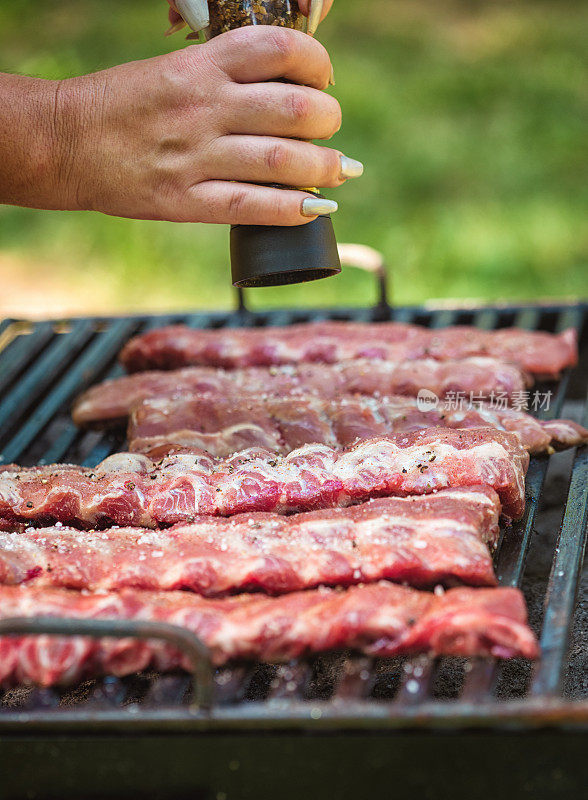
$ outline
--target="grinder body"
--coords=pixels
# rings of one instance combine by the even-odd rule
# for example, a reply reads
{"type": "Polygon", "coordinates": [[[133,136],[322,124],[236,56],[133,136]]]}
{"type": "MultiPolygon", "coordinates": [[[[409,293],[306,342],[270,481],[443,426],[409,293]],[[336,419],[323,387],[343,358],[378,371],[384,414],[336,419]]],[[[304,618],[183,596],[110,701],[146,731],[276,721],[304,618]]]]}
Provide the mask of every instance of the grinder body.
{"type": "MultiPolygon", "coordinates": [[[[308,223],[291,227],[252,225],[236,225],[231,227],[231,264],[233,285],[243,288],[283,285],[314,280],[338,274],[341,268],[332,221],[329,215],[322,215],[308,223]]],[[[231,30],[251,25],[272,25],[305,31],[306,21],[300,12],[296,0],[205,0],[176,0],[176,5],[186,22],[195,30],[203,30],[207,39],[231,30]]],[[[320,197],[317,191],[304,189],[315,194],[320,197]]]]}

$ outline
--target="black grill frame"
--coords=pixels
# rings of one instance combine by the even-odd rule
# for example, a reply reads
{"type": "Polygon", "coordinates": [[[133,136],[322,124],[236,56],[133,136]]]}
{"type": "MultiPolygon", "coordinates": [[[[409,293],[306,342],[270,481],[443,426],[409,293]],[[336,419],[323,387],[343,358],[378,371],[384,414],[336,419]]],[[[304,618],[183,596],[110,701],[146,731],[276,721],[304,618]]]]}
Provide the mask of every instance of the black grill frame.
{"type": "MultiPolygon", "coordinates": [[[[152,677],[140,702],[129,701],[129,682],[108,678],[91,685],[87,699],[76,703],[52,690],[29,689],[24,705],[0,703],[0,735],[37,732],[52,735],[89,732],[146,733],[305,730],[313,732],[364,731],[499,729],[530,730],[548,727],[588,732],[588,696],[571,701],[563,698],[561,688],[586,542],[588,515],[588,447],[582,447],[574,454],[564,515],[546,592],[544,623],[541,634],[542,658],[536,667],[527,697],[499,700],[492,694],[504,668],[491,659],[470,662],[458,699],[435,699],[430,692],[439,664],[423,657],[394,667],[398,690],[381,700],[368,697],[378,673],[387,667],[361,658],[320,657],[311,664],[305,662],[279,667],[236,667],[216,674],[216,700],[211,709],[189,705],[191,679],[187,676],[152,677]],[[304,699],[304,691],[319,669],[332,670],[335,688],[331,699],[304,699]],[[263,684],[262,699],[243,701],[243,693],[255,696],[256,681],[263,684]]],[[[128,338],[147,329],[180,322],[199,327],[271,326],[329,319],[361,321],[399,320],[441,327],[451,324],[473,324],[487,329],[511,326],[557,330],[576,326],[582,347],[582,360],[578,369],[566,373],[556,387],[555,399],[545,416],[557,417],[568,400],[583,404],[583,424],[588,422],[586,395],[586,363],[588,359],[588,304],[425,309],[418,307],[389,308],[381,302],[373,308],[248,311],[241,299],[238,311],[111,318],[86,318],[32,323],[10,319],[0,323],[0,452],[5,462],[35,463],[71,460],[91,467],[122,445],[122,438],[111,433],[79,432],[69,419],[69,404],[80,391],[100,380],[121,373],[115,357],[128,338]]],[[[551,456],[532,459],[527,479],[527,507],[523,518],[505,532],[495,560],[501,585],[521,585],[551,456]]]]}

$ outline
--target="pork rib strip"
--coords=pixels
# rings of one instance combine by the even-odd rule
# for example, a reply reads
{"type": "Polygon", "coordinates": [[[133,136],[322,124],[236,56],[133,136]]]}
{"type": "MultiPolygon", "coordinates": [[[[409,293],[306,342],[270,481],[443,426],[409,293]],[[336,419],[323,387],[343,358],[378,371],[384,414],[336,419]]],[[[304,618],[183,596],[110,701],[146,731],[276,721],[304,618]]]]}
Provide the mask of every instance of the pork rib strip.
{"type": "MultiPolygon", "coordinates": [[[[0,618],[48,616],[63,618],[136,619],[171,623],[195,633],[208,647],[216,666],[233,659],[277,662],[335,649],[350,648],[370,655],[385,656],[424,652],[439,655],[491,655],[503,658],[518,656],[534,658],[539,654],[536,639],[526,623],[525,601],[518,589],[504,588],[481,589],[455,588],[441,596],[383,582],[342,591],[322,588],[273,598],[257,595],[243,595],[222,599],[206,599],[187,592],[150,593],[127,589],[118,593],[86,594],[60,589],[0,587],[0,618]]],[[[108,674],[123,676],[151,667],[160,672],[191,667],[184,656],[171,646],[150,641],[26,636],[0,639],[0,682],[4,685],[35,683],[45,686],[74,683],[84,678],[108,674]]]]}
{"type": "Polygon", "coordinates": [[[563,369],[577,364],[577,340],[575,330],[570,329],[558,334],[512,328],[491,331],[465,326],[454,326],[441,329],[430,329],[415,325],[395,322],[381,323],[358,323],[329,321],[278,327],[205,330],[176,325],[147,332],[130,340],[121,352],[121,361],[129,372],[151,369],[173,369],[193,365],[216,366],[228,368],[306,363],[336,363],[347,359],[365,358],[395,361],[428,357],[439,360],[460,359],[476,356],[490,356],[519,365],[522,370],[546,378],[557,378],[563,369]]]}
{"type": "Polygon", "coordinates": [[[344,395],[355,394],[379,397],[391,395],[416,396],[424,388],[443,398],[459,391],[466,399],[502,398],[507,399],[525,390],[527,379],[518,367],[488,358],[472,358],[461,361],[437,362],[433,358],[400,362],[360,360],[344,362],[332,365],[314,364],[268,368],[252,367],[232,371],[203,367],[194,367],[171,372],[145,372],[110,380],[92,387],[79,397],[74,406],[73,419],[77,425],[106,425],[125,421],[134,405],[145,399],[186,394],[197,396],[209,393],[219,396],[282,396],[315,395],[324,399],[332,399],[344,395]]]}
{"type": "Polygon", "coordinates": [[[134,407],[129,420],[128,435],[129,449],[134,452],[144,452],[168,445],[201,448],[220,458],[249,447],[263,447],[278,453],[285,454],[306,444],[321,443],[337,448],[348,447],[358,440],[384,435],[399,435],[432,427],[464,428],[487,427],[517,432],[525,449],[534,454],[552,452],[553,448],[572,447],[588,441],[588,430],[569,420],[541,421],[523,412],[505,408],[501,410],[483,403],[447,411],[444,407],[421,411],[416,400],[402,397],[374,398],[348,396],[332,400],[323,400],[317,397],[263,398],[220,397],[208,394],[199,397],[185,396],[145,400],[134,407]]]}
{"type": "Polygon", "coordinates": [[[497,541],[500,504],[497,494],[486,486],[443,490],[430,496],[379,499],[349,508],[308,512],[286,517],[275,514],[251,513],[228,518],[200,517],[189,525],[162,531],[122,528],[91,532],[61,527],[28,529],[21,533],[0,533],[0,583],[105,591],[133,588],[155,590],[187,589],[205,596],[219,596],[237,591],[259,590],[279,594],[324,585],[349,585],[386,579],[422,587],[438,584],[496,585],[489,547],[497,541]]]}
{"type": "Polygon", "coordinates": [[[448,487],[486,485],[496,489],[506,515],[517,519],[524,511],[524,477],[530,458],[515,434],[485,429],[457,430],[433,428],[397,437],[381,437],[362,441],[343,451],[320,445],[307,445],[283,456],[253,447],[225,459],[215,459],[202,451],[172,453],[156,464],[144,455],[121,453],[109,457],[93,470],[71,465],[53,465],[20,469],[14,466],[0,468],[0,517],[13,522],[56,521],[91,527],[112,523],[131,526],[156,527],[191,521],[198,513],[226,516],[248,511],[289,512],[350,505],[376,496],[399,496],[427,494],[448,487]]]}

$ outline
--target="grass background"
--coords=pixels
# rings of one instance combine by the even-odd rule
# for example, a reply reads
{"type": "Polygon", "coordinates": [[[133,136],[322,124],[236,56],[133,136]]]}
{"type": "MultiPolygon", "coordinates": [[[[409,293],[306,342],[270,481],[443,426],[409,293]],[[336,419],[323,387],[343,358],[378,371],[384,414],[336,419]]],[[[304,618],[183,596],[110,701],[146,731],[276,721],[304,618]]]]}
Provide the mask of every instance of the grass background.
{"type": "MultiPolygon", "coordinates": [[[[585,59],[588,3],[562,0],[504,1],[442,0],[335,0],[334,10],[318,34],[332,54],[337,83],[333,91],[343,107],[344,125],[332,144],[367,165],[364,177],[332,193],[341,205],[335,218],[338,240],[363,242],[384,251],[389,266],[395,303],[415,303],[444,298],[524,299],[588,295],[588,65],[585,59]]],[[[228,271],[228,233],[225,227],[119,220],[92,213],[41,212],[0,206],[0,309],[1,313],[48,315],[71,312],[232,306],[233,300],[228,271]]],[[[166,8],[161,0],[0,0],[0,70],[59,79],[100,69],[128,60],[146,58],[186,45],[181,35],[165,40],[166,8]]],[[[367,303],[374,297],[369,279],[352,269],[342,276],[315,284],[251,292],[251,305],[367,303]]]]}

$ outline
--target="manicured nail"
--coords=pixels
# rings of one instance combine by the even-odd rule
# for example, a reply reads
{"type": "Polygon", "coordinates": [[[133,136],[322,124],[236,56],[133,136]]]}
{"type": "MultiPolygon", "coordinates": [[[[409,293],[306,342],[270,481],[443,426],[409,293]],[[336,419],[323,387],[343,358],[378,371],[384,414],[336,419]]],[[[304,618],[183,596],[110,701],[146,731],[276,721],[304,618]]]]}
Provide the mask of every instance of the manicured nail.
{"type": "Polygon", "coordinates": [[[192,29],[193,31],[197,32],[209,25],[209,9],[207,0],[175,0],[175,5],[178,11],[186,22],[192,29]]]}
{"type": "Polygon", "coordinates": [[[336,212],[338,209],[338,204],[334,201],[322,198],[306,198],[302,203],[302,208],[301,212],[303,216],[310,217],[320,215],[327,215],[336,212]]]}
{"type": "Polygon", "coordinates": [[[343,179],[360,177],[364,171],[364,165],[359,161],[343,155],[341,157],[341,178],[343,179]]]}
{"type": "Polygon", "coordinates": [[[323,8],[324,4],[324,0],[311,0],[308,16],[307,32],[310,36],[314,36],[322,17],[323,8]]]}
{"type": "Polygon", "coordinates": [[[186,23],[182,20],[179,21],[172,25],[170,27],[165,33],[166,37],[170,36],[178,32],[184,28],[186,23]]]}

